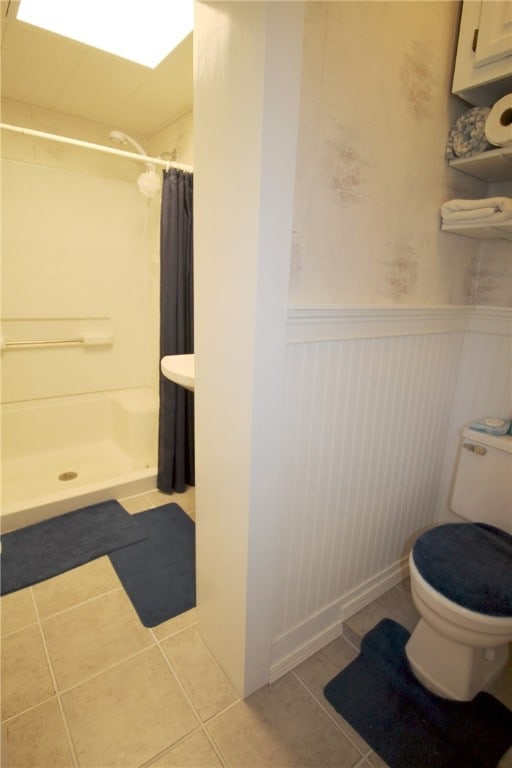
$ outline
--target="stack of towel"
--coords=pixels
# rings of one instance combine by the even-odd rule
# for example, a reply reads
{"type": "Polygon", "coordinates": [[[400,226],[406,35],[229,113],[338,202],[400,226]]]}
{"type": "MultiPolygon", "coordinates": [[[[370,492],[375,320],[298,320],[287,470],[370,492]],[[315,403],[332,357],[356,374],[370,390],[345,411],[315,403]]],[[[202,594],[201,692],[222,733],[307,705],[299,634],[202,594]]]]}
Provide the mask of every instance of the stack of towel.
{"type": "Polygon", "coordinates": [[[504,197],[492,197],[481,199],[454,199],[444,203],[441,207],[442,224],[451,224],[464,222],[468,224],[492,224],[512,220],[512,198],[504,197]]]}

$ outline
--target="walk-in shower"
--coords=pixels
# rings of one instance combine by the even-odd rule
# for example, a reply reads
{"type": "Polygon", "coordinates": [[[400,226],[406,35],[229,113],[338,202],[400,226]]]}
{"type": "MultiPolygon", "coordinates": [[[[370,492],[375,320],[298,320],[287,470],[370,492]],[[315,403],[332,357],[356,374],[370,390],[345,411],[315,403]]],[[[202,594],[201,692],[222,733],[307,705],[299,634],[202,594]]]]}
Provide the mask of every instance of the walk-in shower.
{"type": "Polygon", "coordinates": [[[2,125],[2,230],[1,415],[2,439],[1,528],[6,531],[109,498],[119,498],[156,488],[158,401],[158,270],[153,263],[158,257],[159,196],[143,199],[133,181],[133,163],[152,163],[151,176],[168,163],[141,153],[142,147],[134,146],[134,153],[113,147],[106,133],[104,146],[23,127],[2,125]]]}
{"type": "Polygon", "coordinates": [[[143,174],[143,186],[171,165],[188,170],[187,166],[147,155],[143,146],[118,130],[103,145],[19,126],[0,124],[5,137],[2,143],[2,236],[1,411],[2,440],[1,529],[7,531],[108,498],[119,498],[156,488],[157,460],[159,345],[159,236],[160,196],[142,197],[133,181],[133,161],[150,165],[143,174]]]}

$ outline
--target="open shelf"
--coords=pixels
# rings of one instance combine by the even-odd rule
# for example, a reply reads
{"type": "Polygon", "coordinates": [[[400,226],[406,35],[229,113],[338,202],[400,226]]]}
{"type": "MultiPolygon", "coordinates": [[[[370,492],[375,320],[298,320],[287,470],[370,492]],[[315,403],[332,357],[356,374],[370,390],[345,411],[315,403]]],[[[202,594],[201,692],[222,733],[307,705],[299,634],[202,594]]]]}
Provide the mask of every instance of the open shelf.
{"type": "Polygon", "coordinates": [[[478,239],[499,239],[512,240],[512,220],[494,224],[474,224],[467,222],[459,222],[451,224],[446,223],[442,223],[441,227],[442,231],[448,232],[478,239]]]}
{"type": "Polygon", "coordinates": [[[450,167],[472,176],[488,182],[512,180],[512,147],[498,147],[498,148],[467,157],[454,159],[449,162],[450,167]]]}

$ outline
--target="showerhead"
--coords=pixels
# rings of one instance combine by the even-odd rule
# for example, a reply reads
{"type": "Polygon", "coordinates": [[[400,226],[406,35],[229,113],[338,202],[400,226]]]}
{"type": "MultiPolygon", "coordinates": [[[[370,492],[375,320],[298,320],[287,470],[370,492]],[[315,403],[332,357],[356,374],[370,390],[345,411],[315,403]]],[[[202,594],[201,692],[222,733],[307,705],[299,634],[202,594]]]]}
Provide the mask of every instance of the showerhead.
{"type": "Polygon", "coordinates": [[[146,150],[135,140],[128,135],[122,132],[117,130],[110,131],[110,139],[115,142],[118,142],[126,146],[129,143],[131,143],[141,155],[147,155],[146,150]]]}
{"type": "Polygon", "coordinates": [[[114,130],[110,132],[109,136],[112,141],[123,143],[127,143],[126,139],[126,135],[120,131],[116,130],[114,130]]]}
{"type": "MultiPolygon", "coordinates": [[[[161,186],[161,178],[157,173],[153,164],[146,162],[146,171],[141,174],[136,181],[140,192],[148,198],[152,198],[160,192],[161,186]]],[[[147,152],[141,145],[128,135],[118,130],[114,130],[110,132],[110,139],[115,142],[121,143],[125,146],[130,143],[134,146],[141,155],[147,156],[147,152]]]]}
{"type": "Polygon", "coordinates": [[[146,166],[146,171],[139,176],[137,180],[137,185],[140,192],[147,197],[151,198],[155,196],[160,192],[161,186],[161,179],[157,172],[154,165],[148,163],[146,166]]]}

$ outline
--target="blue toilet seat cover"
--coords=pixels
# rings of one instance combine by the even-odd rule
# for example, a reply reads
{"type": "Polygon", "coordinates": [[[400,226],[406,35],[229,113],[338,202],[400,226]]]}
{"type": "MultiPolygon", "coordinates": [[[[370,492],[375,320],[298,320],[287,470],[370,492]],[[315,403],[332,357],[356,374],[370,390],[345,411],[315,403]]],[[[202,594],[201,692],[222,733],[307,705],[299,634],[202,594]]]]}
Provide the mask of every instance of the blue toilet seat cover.
{"type": "Polygon", "coordinates": [[[512,617],[512,536],[496,527],[482,523],[450,523],[435,527],[418,538],[413,547],[413,560],[420,574],[434,589],[457,604],[475,612],[498,617],[512,617]]]}

